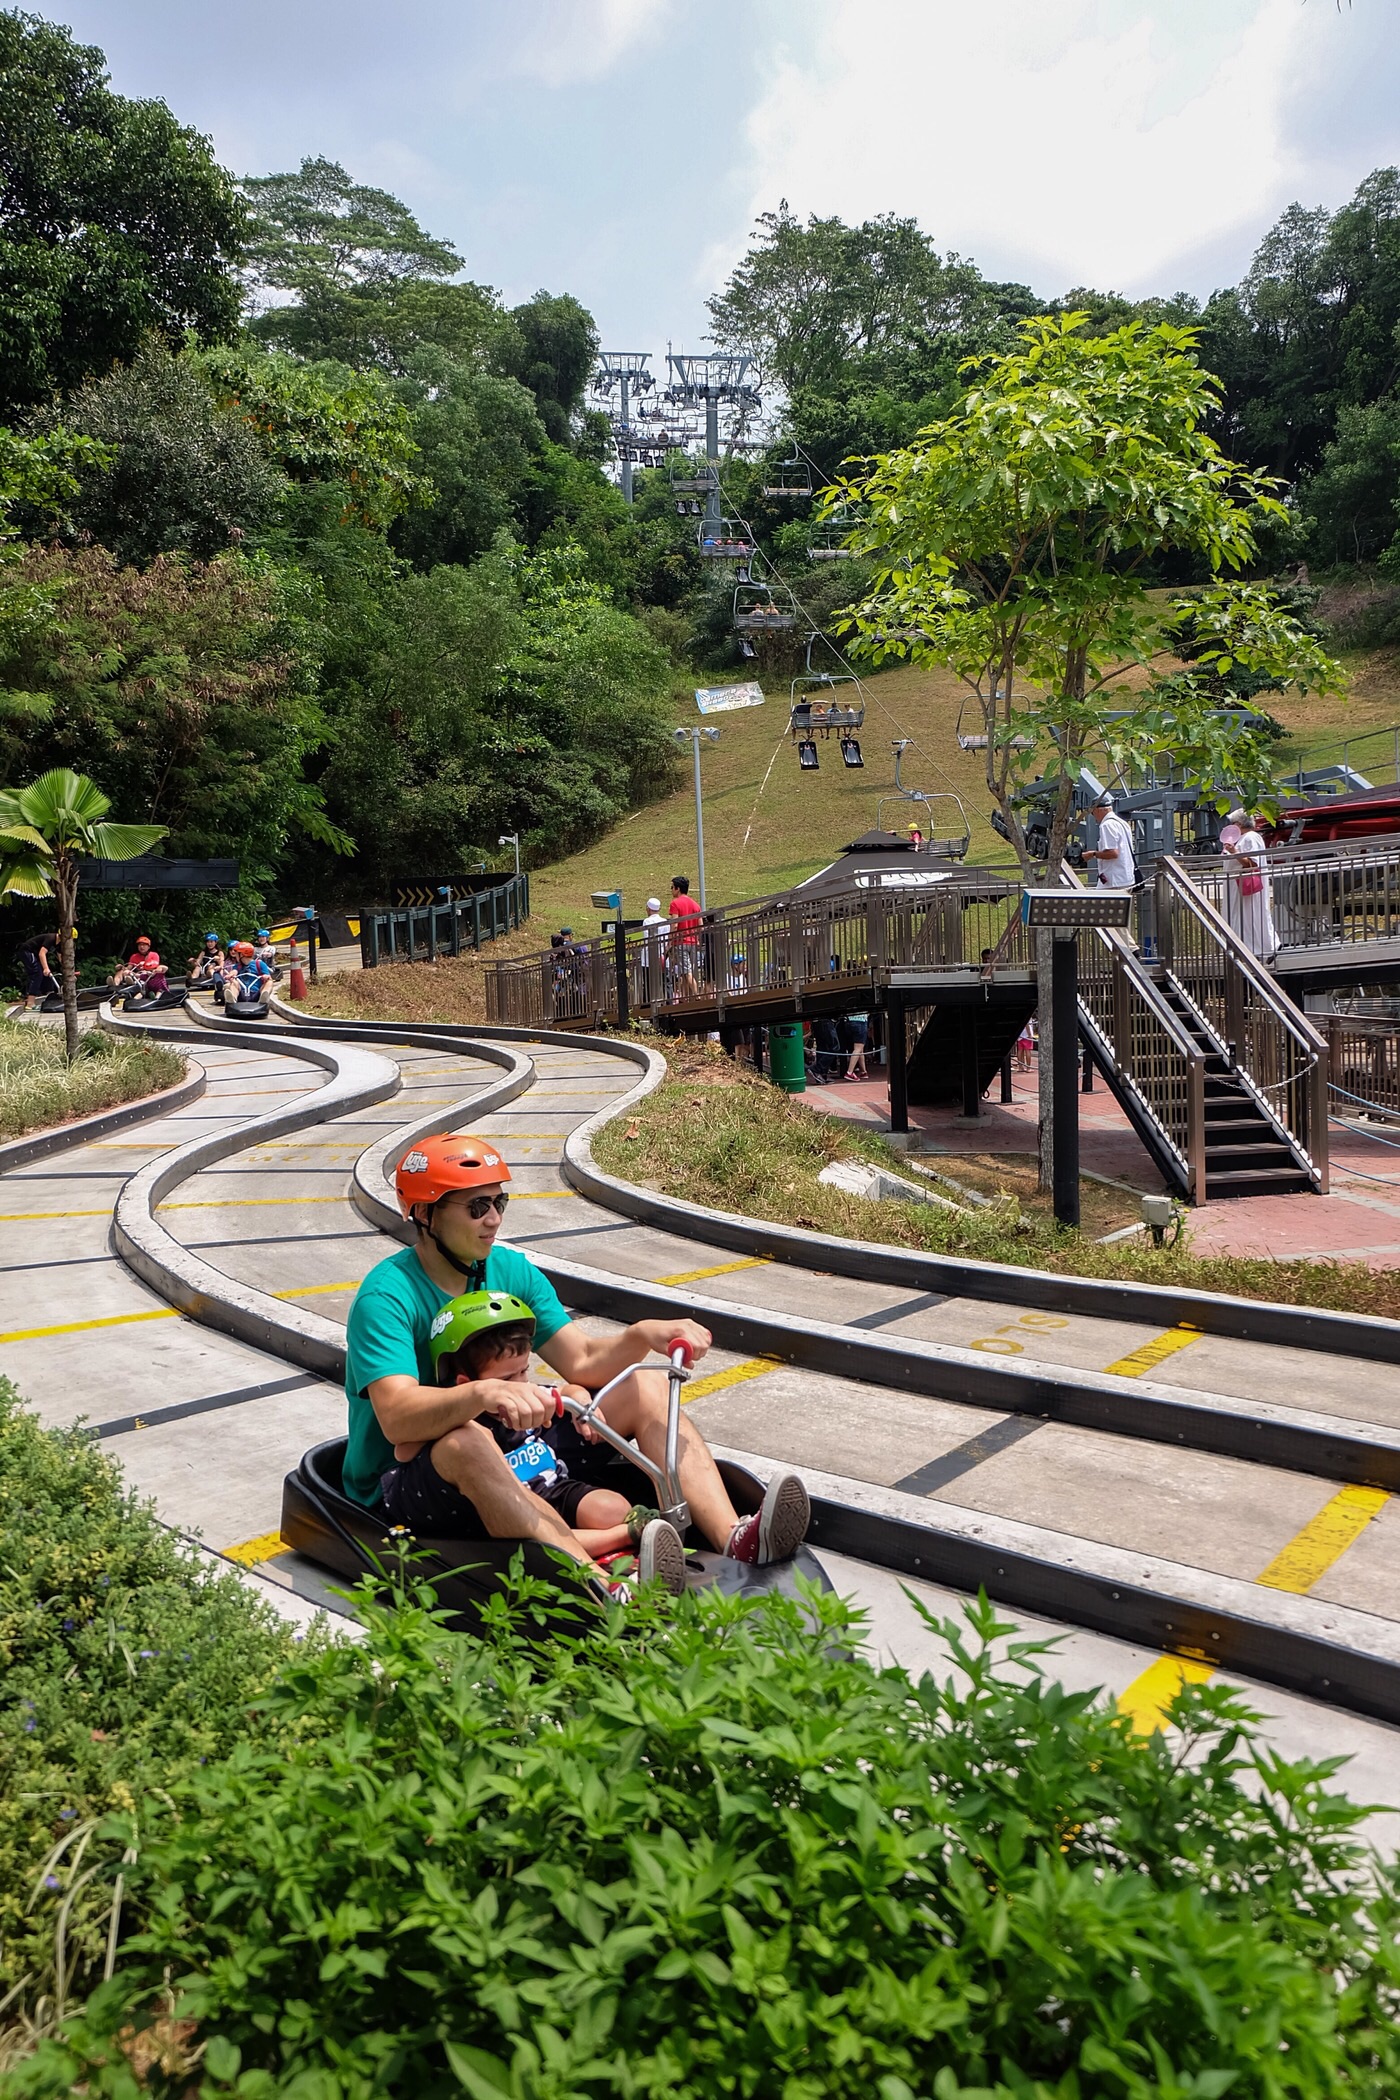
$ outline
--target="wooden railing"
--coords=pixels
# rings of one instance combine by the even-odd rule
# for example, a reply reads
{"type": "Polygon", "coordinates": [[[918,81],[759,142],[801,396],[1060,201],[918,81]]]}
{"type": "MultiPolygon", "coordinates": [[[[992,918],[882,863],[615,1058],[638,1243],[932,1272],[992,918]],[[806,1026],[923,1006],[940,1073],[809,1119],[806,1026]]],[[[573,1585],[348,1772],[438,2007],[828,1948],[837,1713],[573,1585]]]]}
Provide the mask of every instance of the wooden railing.
{"type": "Polygon", "coordinates": [[[421,907],[403,907],[361,915],[360,929],[361,965],[366,969],[394,961],[431,960],[476,949],[521,925],[529,915],[529,876],[523,873],[492,888],[452,902],[421,907]]]}
{"type": "MultiPolygon", "coordinates": [[[[811,896],[789,895],[706,912],[688,941],[669,928],[632,930],[623,943],[629,1013],[742,1019],[771,1007],[830,1006],[898,979],[903,971],[971,982],[991,955],[997,975],[1032,975],[1032,953],[1020,919],[1020,871],[975,869],[952,871],[914,889],[884,885],[811,896]]],[[[488,1018],[495,1024],[532,1028],[617,1020],[618,974],[614,941],[606,935],[582,952],[552,951],[490,964],[486,972],[488,1018]]]]}
{"type": "Polygon", "coordinates": [[[1240,1081],[1324,1193],[1327,1185],[1327,1042],[1292,1002],[1200,888],[1175,861],[1165,859],[1156,865],[1155,912],[1158,957],[1169,979],[1199,1017],[1222,1052],[1233,1059],[1240,1081]]]}

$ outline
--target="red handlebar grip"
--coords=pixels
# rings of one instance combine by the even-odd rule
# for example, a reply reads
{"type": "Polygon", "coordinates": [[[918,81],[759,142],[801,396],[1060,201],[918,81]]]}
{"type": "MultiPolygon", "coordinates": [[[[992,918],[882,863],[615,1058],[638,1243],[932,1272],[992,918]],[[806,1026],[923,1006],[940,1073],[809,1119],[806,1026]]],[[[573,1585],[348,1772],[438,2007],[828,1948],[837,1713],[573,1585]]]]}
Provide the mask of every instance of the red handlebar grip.
{"type": "Polygon", "coordinates": [[[678,1337],[669,1344],[667,1355],[672,1364],[689,1369],[693,1361],[693,1347],[687,1340],[678,1337]]]}
{"type": "Polygon", "coordinates": [[[554,1392],[555,1414],[556,1419],[563,1417],[566,1412],[562,1393],[556,1388],[554,1392]]]}

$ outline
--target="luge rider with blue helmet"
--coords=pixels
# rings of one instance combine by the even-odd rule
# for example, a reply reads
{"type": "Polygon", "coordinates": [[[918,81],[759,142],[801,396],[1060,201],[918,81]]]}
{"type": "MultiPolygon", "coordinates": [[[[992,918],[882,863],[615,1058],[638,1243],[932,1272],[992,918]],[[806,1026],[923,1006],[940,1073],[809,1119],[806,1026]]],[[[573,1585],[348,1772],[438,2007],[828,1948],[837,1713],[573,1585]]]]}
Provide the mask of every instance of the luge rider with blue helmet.
{"type": "MultiPolygon", "coordinates": [[[[523,1376],[528,1356],[510,1372],[465,1350],[464,1344],[499,1322],[475,1317],[482,1297],[519,1302],[499,1309],[518,1329],[533,1319],[532,1346],[563,1381],[592,1392],[631,1369],[603,1406],[606,1422],[659,1464],[664,1460],[667,1374],[644,1359],[683,1338],[698,1360],[710,1349],[710,1332],[689,1319],[642,1320],[613,1335],[591,1335],[570,1319],[551,1285],[522,1251],[497,1244],[508,1199],[509,1168],[490,1142],[465,1134],[424,1138],[398,1164],[396,1186],[401,1211],[415,1228],[415,1244],[379,1263],[360,1285],[349,1315],[346,1375],[349,1427],[342,1482],[347,1496],[422,1537],[532,1539],[596,1570],[592,1555],[569,1519],[570,1509],[593,1532],[593,1515],[616,1516],[583,1498],[539,1491],[517,1455],[530,1438],[545,1446],[552,1458],[533,1477],[603,1485],[605,1467],[617,1478],[612,1447],[587,1441],[569,1416],[559,1417],[553,1388],[523,1376]],[[446,1334],[452,1340],[451,1383],[439,1383],[444,1352],[433,1343],[446,1334]]],[[[759,1511],[741,1520],[698,1428],[682,1416],[678,1475],[693,1521],[717,1551],[751,1564],[789,1559],[805,1536],[810,1514],[806,1489],[794,1473],[779,1473],[769,1485],[759,1511]]],[[[638,1573],[679,1591],[684,1582],[684,1547],[669,1523],[653,1518],[639,1536],[638,1573]]]]}

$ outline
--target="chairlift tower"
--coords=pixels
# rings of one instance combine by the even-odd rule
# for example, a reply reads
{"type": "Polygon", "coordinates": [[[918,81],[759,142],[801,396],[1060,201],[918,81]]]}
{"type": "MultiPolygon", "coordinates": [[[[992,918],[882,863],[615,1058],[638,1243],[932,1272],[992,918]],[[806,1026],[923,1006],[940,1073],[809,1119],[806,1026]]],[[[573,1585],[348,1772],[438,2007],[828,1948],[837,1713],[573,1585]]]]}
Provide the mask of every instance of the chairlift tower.
{"type": "Polygon", "coordinates": [[[761,408],[760,394],[749,378],[750,360],[747,356],[727,353],[696,355],[667,352],[667,361],[672,379],[664,398],[680,407],[705,409],[706,455],[710,471],[700,540],[720,541],[722,524],[719,477],[719,410],[724,403],[745,411],[761,408]]]}
{"type": "Polygon", "coordinates": [[[621,464],[621,490],[624,500],[630,505],[633,501],[633,464],[636,457],[645,455],[651,433],[636,428],[629,418],[633,394],[645,394],[654,388],[655,380],[648,368],[651,353],[611,352],[601,351],[593,383],[594,394],[610,399],[615,392],[619,397],[617,414],[609,417],[621,464]]]}

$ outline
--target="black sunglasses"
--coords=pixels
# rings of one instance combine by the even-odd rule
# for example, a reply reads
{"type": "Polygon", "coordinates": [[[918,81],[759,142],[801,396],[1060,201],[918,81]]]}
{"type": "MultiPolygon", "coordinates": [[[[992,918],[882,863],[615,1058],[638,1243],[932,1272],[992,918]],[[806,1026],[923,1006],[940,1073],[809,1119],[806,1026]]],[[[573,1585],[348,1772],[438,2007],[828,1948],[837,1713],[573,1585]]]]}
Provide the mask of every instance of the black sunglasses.
{"type": "Polygon", "coordinates": [[[469,1215],[473,1220],[482,1220],[493,1208],[498,1214],[503,1215],[509,1201],[509,1195],[503,1192],[493,1196],[481,1196],[470,1199],[466,1207],[469,1215]]]}

